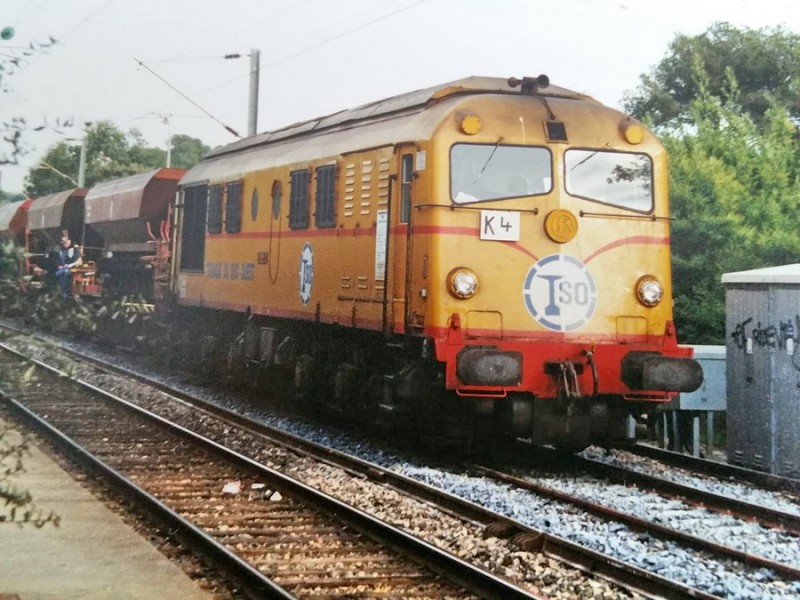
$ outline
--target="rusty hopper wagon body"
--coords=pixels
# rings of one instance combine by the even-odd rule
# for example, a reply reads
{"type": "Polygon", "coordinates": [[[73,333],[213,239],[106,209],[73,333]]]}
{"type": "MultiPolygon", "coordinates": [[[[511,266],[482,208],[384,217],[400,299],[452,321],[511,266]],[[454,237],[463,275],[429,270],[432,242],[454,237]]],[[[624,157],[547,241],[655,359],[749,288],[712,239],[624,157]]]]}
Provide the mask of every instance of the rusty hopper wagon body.
{"type": "Polygon", "coordinates": [[[162,298],[168,284],[170,239],[170,216],[180,178],[186,170],[163,168],[96,185],[87,192],[85,200],[85,226],[100,243],[96,248],[85,247],[85,254],[94,270],[94,280],[83,287],[98,295],[104,291],[110,294],[139,294],[146,300],[151,301],[162,298]]]}

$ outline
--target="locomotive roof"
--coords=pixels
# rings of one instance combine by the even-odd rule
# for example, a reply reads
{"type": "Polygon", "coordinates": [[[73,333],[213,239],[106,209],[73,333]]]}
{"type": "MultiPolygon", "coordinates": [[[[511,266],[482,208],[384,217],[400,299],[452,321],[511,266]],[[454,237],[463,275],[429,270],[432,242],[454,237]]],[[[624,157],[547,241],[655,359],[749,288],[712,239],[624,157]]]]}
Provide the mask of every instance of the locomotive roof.
{"type": "MultiPolygon", "coordinates": [[[[520,95],[521,85],[512,86],[510,79],[473,76],[428,88],[399,95],[322,117],[294,124],[281,129],[261,133],[212,150],[201,163],[190,170],[182,181],[183,185],[234,175],[234,169],[224,169],[222,163],[211,169],[208,165],[234,154],[241,163],[237,171],[242,173],[267,166],[270,162],[265,155],[260,162],[253,155],[246,159],[242,155],[272,146],[281,141],[281,161],[292,162],[292,142],[299,149],[300,144],[307,146],[309,137],[323,135],[357,125],[366,128],[357,144],[361,147],[375,147],[426,137],[431,129],[438,121],[440,114],[431,114],[429,119],[406,119],[401,123],[395,122],[387,127],[386,123],[401,116],[406,116],[432,109],[443,100],[458,96],[494,93],[520,95]]],[[[566,98],[593,101],[590,97],[558,86],[549,85],[538,89],[537,95],[550,98],[566,98]]],[[[348,134],[347,147],[352,148],[354,142],[352,134],[348,134]]],[[[340,149],[330,148],[332,154],[336,154],[340,149]]]]}

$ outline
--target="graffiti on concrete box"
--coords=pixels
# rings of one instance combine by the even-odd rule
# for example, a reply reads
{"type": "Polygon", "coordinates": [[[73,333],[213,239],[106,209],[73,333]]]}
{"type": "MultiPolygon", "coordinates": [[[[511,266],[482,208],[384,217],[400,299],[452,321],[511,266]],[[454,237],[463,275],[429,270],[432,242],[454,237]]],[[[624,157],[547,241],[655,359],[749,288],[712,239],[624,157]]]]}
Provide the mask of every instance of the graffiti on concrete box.
{"type": "Polygon", "coordinates": [[[780,350],[789,350],[792,355],[797,341],[797,333],[800,329],[800,315],[795,315],[794,319],[782,320],[775,324],[763,324],[759,321],[753,325],[754,318],[750,317],[738,323],[729,334],[735,346],[744,352],[748,352],[748,343],[753,347],[780,350]]]}

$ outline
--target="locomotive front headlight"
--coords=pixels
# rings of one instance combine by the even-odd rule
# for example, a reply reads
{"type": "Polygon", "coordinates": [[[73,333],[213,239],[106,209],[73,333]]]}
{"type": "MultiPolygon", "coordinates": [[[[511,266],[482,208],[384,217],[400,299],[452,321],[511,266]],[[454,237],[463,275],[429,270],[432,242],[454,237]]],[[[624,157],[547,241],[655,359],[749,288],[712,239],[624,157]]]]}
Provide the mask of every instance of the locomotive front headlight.
{"type": "Polygon", "coordinates": [[[467,268],[459,267],[451,271],[448,275],[447,280],[448,290],[451,295],[458,299],[468,299],[475,295],[479,284],[478,277],[474,272],[467,268]]]}
{"type": "Polygon", "coordinates": [[[636,285],[637,298],[642,305],[649,307],[653,307],[659,304],[663,298],[664,290],[662,285],[654,276],[646,275],[639,278],[636,285]]]}

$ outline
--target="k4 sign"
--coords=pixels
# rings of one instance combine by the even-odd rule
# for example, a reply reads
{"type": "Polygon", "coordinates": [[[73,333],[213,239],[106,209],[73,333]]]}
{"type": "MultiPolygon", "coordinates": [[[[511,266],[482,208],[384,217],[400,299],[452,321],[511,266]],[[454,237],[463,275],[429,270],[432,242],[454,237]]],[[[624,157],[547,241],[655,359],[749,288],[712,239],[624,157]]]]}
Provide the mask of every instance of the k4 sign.
{"type": "Polygon", "coordinates": [[[482,210],[480,214],[480,239],[498,241],[520,241],[520,213],[513,211],[498,211],[482,210]]]}

